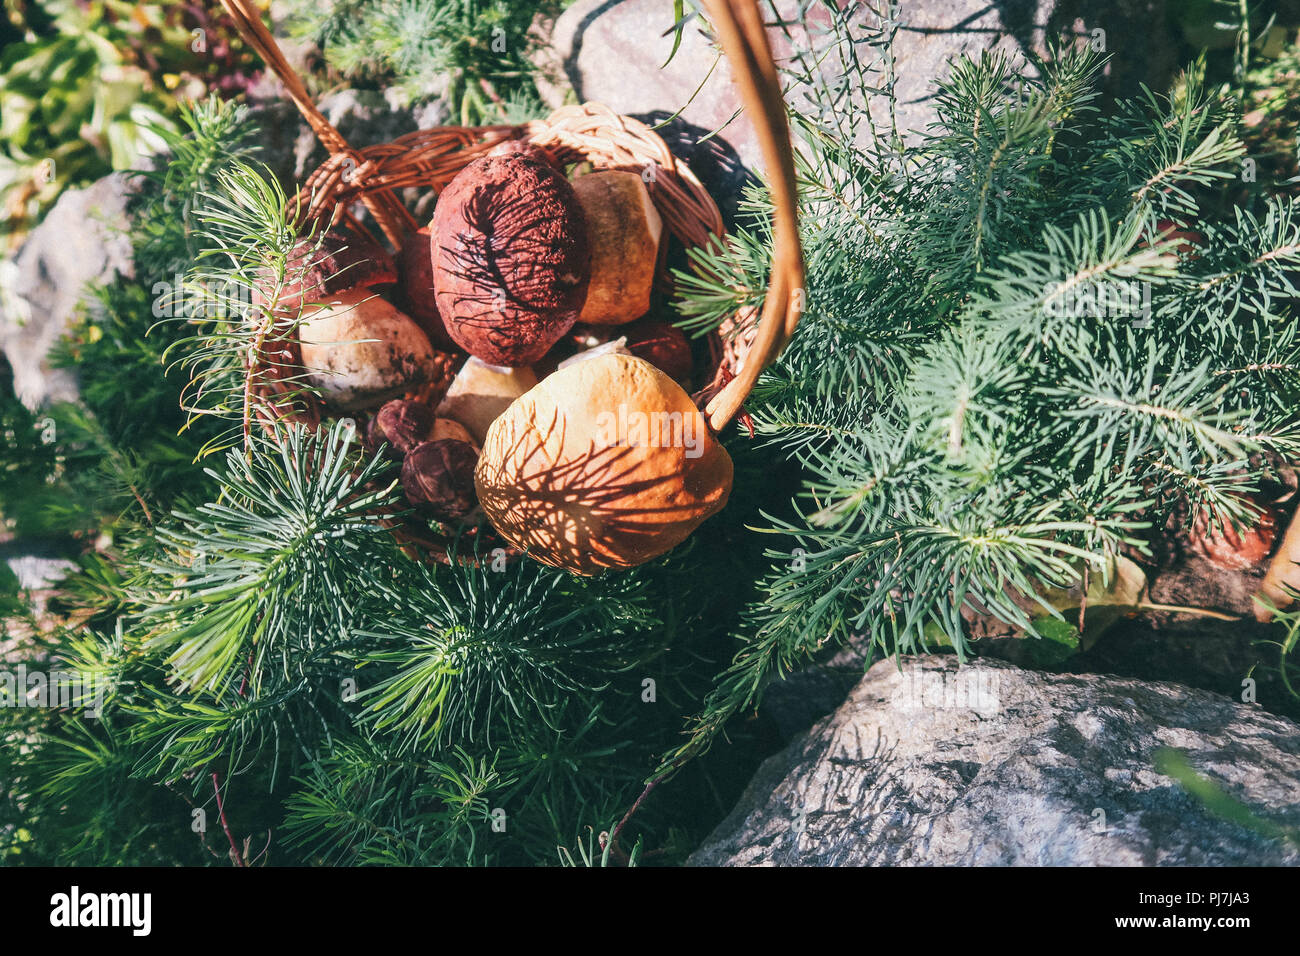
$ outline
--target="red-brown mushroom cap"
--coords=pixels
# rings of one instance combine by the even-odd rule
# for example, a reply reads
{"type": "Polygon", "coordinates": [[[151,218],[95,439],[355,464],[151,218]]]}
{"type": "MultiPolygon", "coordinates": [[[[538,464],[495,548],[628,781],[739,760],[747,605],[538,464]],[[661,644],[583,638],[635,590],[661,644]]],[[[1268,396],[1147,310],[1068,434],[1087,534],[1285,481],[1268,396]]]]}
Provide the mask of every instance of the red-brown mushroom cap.
{"type": "Polygon", "coordinates": [[[626,339],[626,347],[633,354],[646,360],[680,383],[690,381],[693,367],[693,358],[690,342],[681,329],[666,322],[648,318],[639,320],[623,328],[621,332],[626,339]]]}
{"type": "Polygon", "coordinates": [[[489,151],[488,156],[517,156],[534,160],[551,166],[555,166],[555,161],[547,150],[534,143],[519,139],[510,139],[498,144],[489,151]]]}
{"type": "Polygon", "coordinates": [[[404,311],[416,321],[437,348],[446,351],[453,351],[458,348],[449,335],[436,304],[433,277],[431,227],[424,227],[406,236],[398,261],[404,311]]]}
{"type": "Polygon", "coordinates": [[[423,403],[401,399],[396,399],[385,403],[371,419],[369,433],[371,445],[376,447],[384,441],[402,456],[418,444],[429,440],[434,431],[436,416],[432,408],[423,403]]]}
{"type": "Polygon", "coordinates": [[[572,187],[555,168],[516,154],[484,157],[468,165],[455,177],[440,197],[434,215],[431,240],[436,304],[451,338],[463,349],[494,366],[522,367],[539,360],[574,324],[584,302],[591,269],[584,216],[572,187]]]}

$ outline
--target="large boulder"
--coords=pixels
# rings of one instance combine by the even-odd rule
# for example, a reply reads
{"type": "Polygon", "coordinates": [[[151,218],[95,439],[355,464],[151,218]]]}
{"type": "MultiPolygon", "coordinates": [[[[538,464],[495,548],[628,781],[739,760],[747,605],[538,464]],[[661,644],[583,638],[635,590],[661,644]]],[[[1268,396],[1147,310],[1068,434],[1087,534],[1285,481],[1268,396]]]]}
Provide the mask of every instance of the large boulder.
{"type": "Polygon", "coordinates": [[[1273,835],[1276,828],[1300,829],[1300,725],[1211,693],[1173,685],[1091,675],[1055,675],[1023,670],[1001,661],[979,661],[961,667],[951,656],[885,660],[872,667],[838,710],[762,765],[735,809],[689,859],[692,865],[1289,865],[1300,861],[1300,850],[1273,835]],[[1247,808],[1262,822],[1254,829],[1218,816],[1157,767],[1163,748],[1183,753],[1195,772],[1247,808]]]}
{"type": "MultiPolygon", "coordinates": [[[[996,48],[1015,54],[1043,52],[1047,38],[1066,34],[1102,44],[1113,56],[1104,81],[1108,93],[1133,94],[1143,81],[1156,90],[1165,87],[1178,62],[1178,29],[1166,9],[1167,0],[1033,0],[1013,3],[989,3],[984,0],[916,0],[902,5],[893,49],[897,121],[903,133],[920,134],[933,120],[936,88],[954,57],[996,48]]],[[[544,86],[543,93],[552,106],[561,104],[570,87],[578,101],[597,100],[624,114],[660,118],[681,109],[681,120],[708,132],[726,126],[721,134],[748,168],[762,165],[753,130],[743,115],[732,120],[740,104],[727,63],[716,63],[717,51],[695,20],[688,24],[672,62],[672,6],[660,0],[577,0],[550,27],[549,44],[537,53],[543,69],[560,80],[544,86]]],[[[793,50],[825,47],[826,8],[814,5],[802,20],[795,0],[777,0],[784,25],[768,29],[777,64],[787,64],[793,50]]],[[[832,85],[840,80],[844,66],[833,56],[824,59],[820,70],[832,85]]],[[[871,107],[877,121],[889,123],[889,110],[879,96],[871,107]]],[[[879,19],[860,4],[857,22],[879,29],[879,19]]],[[[866,46],[858,47],[858,56],[871,56],[866,46]]]]}

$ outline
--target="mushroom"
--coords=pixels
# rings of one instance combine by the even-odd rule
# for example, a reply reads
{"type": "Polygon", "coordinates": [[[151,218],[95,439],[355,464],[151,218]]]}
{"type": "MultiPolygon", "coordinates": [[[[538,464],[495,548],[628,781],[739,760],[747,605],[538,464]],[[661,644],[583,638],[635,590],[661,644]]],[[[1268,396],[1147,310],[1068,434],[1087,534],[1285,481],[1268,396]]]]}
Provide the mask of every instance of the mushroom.
{"type": "Polygon", "coordinates": [[[462,424],[451,418],[435,418],[430,440],[435,441],[446,439],[461,441],[474,447],[477,453],[479,443],[462,424]]]}
{"type": "Polygon", "coordinates": [[[472,445],[476,444],[468,431],[459,423],[451,419],[437,417],[433,409],[425,403],[403,399],[395,399],[384,404],[371,420],[368,434],[369,444],[372,450],[384,442],[388,443],[398,455],[404,455],[417,445],[426,442],[444,439],[455,439],[472,445]]]}
{"type": "Polygon", "coordinates": [[[585,218],[572,186],[551,166],[519,153],[502,156],[487,156],[470,163],[452,180],[439,198],[431,228],[431,250],[436,306],[454,343],[490,365],[522,368],[540,359],[574,324],[585,298],[591,269],[585,218]]]}
{"type": "Polygon", "coordinates": [[[441,521],[457,521],[465,518],[477,508],[474,474],[478,454],[471,444],[451,439],[418,443],[407,455],[402,467],[401,482],[407,500],[420,511],[441,521]]]}
{"type": "Polygon", "coordinates": [[[1266,560],[1272,551],[1277,531],[1277,516],[1273,507],[1252,502],[1257,513],[1251,514],[1250,519],[1235,527],[1225,515],[1215,515],[1212,509],[1201,510],[1189,532],[1191,546],[1217,567],[1224,570],[1239,571],[1248,570],[1266,560]]]}
{"type": "Polygon", "coordinates": [[[626,340],[626,347],[633,354],[645,359],[679,383],[688,384],[691,378],[693,367],[693,357],[689,341],[680,328],[665,322],[647,318],[638,321],[621,330],[626,340]]]}
{"type": "Polygon", "coordinates": [[[622,336],[592,346],[574,354],[558,362],[555,370],[564,369],[581,362],[608,354],[620,354],[629,355],[633,354],[627,347],[627,338],[622,336]]]}
{"type": "Polygon", "coordinates": [[[607,170],[590,173],[574,180],[573,187],[586,219],[588,243],[592,251],[590,284],[578,321],[597,325],[618,325],[633,321],[649,310],[663,224],[641,177],[633,172],[607,170]]]}
{"type": "Polygon", "coordinates": [[[553,166],[555,162],[547,150],[533,143],[518,139],[508,139],[495,146],[488,152],[488,156],[518,156],[553,166]]]}
{"type": "Polygon", "coordinates": [[[268,269],[262,268],[252,296],[254,305],[273,308],[278,312],[296,316],[310,305],[352,288],[367,287],[396,281],[397,271],[391,258],[373,239],[363,234],[345,235],[330,231],[315,238],[300,238],[286,257],[283,284],[277,291],[274,287],[277,277],[268,269]]]}
{"type": "Polygon", "coordinates": [[[441,417],[451,419],[464,426],[477,444],[481,444],[491,424],[515,400],[537,384],[537,378],[530,368],[514,368],[491,366],[471,356],[456,375],[442,401],[437,407],[437,414],[441,417]]]}
{"type": "Polygon", "coordinates": [[[458,348],[447,332],[445,325],[437,308],[433,282],[433,267],[431,251],[431,231],[427,226],[407,235],[399,258],[400,286],[402,294],[401,304],[408,315],[415,320],[437,348],[447,351],[454,351],[458,348]]]}
{"type": "Polygon", "coordinates": [[[509,542],[547,564],[588,576],[603,569],[638,565],[668,551],[686,538],[702,521],[726,506],[732,483],[733,463],[686,392],[663,372],[634,355],[605,354],[555,372],[515,402],[490,426],[474,476],[480,504],[496,530],[509,542]]]}
{"type": "Polygon", "coordinates": [[[416,323],[385,300],[363,288],[344,290],[305,316],[297,329],[307,382],[317,389],[327,404],[340,411],[352,411],[376,405],[421,384],[449,380],[453,359],[449,354],[436,351],[416,323]]]}

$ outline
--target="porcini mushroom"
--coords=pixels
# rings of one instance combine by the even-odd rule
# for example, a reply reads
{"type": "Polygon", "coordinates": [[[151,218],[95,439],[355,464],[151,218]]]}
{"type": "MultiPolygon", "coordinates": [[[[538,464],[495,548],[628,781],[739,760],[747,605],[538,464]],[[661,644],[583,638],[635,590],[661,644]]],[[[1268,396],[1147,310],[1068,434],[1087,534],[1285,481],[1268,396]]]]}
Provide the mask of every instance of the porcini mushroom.
{"type": "Polygon", "coordinates": [[[445,439],[453,439],[476,445],[470,433],[459,423],[448,418],[437,417],[434,410],[425,403],[403,399],[395,399],[384,404],[371,420],[368,435],[371,450],[386,442],[399,455],[404,455],[418,444],[445,439]]]}
{"type": "Polygon", "coordinates": [[[401,304],[408,315],[415,320],[437,348],[447,351],[454,351],[457,347],[449,335],[437,307],[433,283],[433,272],[430,227],[424,227],[408,235],[403,245],[398,262],[402,295],[401,304]]]}
{"type": "Polygon", "coordinates": [[[445,439],[418,444],[408,453],[402,467],[401,482],[407,500],[420,511],[442,521],[458,521],[471,514],[477,506],[474,478],[474,470],[478,455],[473,446],[461,441],[445,439]]]}
{"type": "Polygon", "coordinates": [[[254,305],[272,307],[279,313],[295,316],[310,305],[350,289],[367,287],[396,281],[397,273],[393,259],[369,236],[329,232],[316,237],[298,239],[286,257],[282,284],[276,289],[276,277],[269,268],[260,270],[258,283],[252,289],[254,305]]]}
{"type": "Polygon", "coordinates": [[[732,484],[733,463],[686,392],[663,372],[634,355],[606,354],[557,371],[511,405],[489,428],[475,474],[479,502],[495,528],[505,539],[542,562],[584,575],[643,563],[677,546],[705,519],[725,507],[732,484]]]}
{"type": "Polygon", "coordinates": [[[641,177],[636,173],[606,169],[574,179],[573,187],[586,219],[588,243],[592,251],[590,284],[578,321],[597,325],[618,325],[633,321],[649,310],[663,224],[641,177]]]}
{"type": "Polygon", "coordinates": [[[327,404],[340,411],[352,411],[381,403],[421,384],[451,378],[453,356],[437,351],[413,320],[367,289],[351,289],[335,295],[304,317],[298,329],[303,364],[308,382],[317,389],[327,404]]]}
{"type": "Polygon", "coordinates": [[[525,367],[540,359],[575,323],[585,297],[591,269],[585,219],[572,187],[555,168],[519,153],[502,156],[487,156],[468,164],[448,185],[439,198],[431,229],[431,251],[436,305],[451,338],[464,350],[494,366],[525,367]]]}
{"type": "Polygon", "coordinates": [[[633,354],[643,358],[678,382],[685,385],[689,383],[693,369],[693,357],[689,341],[680,328],[665,322],[647,318],[638,321],[620,330],[626,341],[626,347],[633,354]]]}
{"type": "Polygon", "coordinates": [[[520,396],[537,384],[537,378],[530,368],[509,368],[489,365],[471,356],[455,376],[437,409],[438,416],[456,421],[466,428],[476,443],[481,444],[492,422],[520,396]]]}

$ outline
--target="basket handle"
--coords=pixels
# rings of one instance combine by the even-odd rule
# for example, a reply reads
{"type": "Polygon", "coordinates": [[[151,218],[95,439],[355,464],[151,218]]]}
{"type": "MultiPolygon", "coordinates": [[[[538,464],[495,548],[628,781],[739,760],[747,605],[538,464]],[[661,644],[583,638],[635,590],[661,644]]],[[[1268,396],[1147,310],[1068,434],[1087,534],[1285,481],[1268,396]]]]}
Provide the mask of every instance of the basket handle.
{"type": "MultiPolygon", "coordinates": [[[[232,18],[242,38],[283,83],[289,96],[330,155],[355,154],[339,132],[315,106],[301,80],[288,62],[278,44],[263,22],[261,12],[253,0],[221,0],[222,5],[232,18]]],[[[362,194],[361,200],[395,248],[400,248],[405,232],[403,210],[395,197],[388,191],[362,194]]],[[[365,161],[358,155],[354,175],[365,161]]]]}
{"type": "Polygon", "coordinates": [[[774,213],[773,231],[774,243],[769,284],[755,340],[746,356],[740,373],[709,401],[704,411],[714,432],[719,431],[736,415],[763,370],[780,355],[796,328],[804,302],[804,271],[797,222],[794,160],[783,95],[757,0],[705,0],[705,5],[729,63],[747,114],[753,123],[769,176],[774,213]]]}

